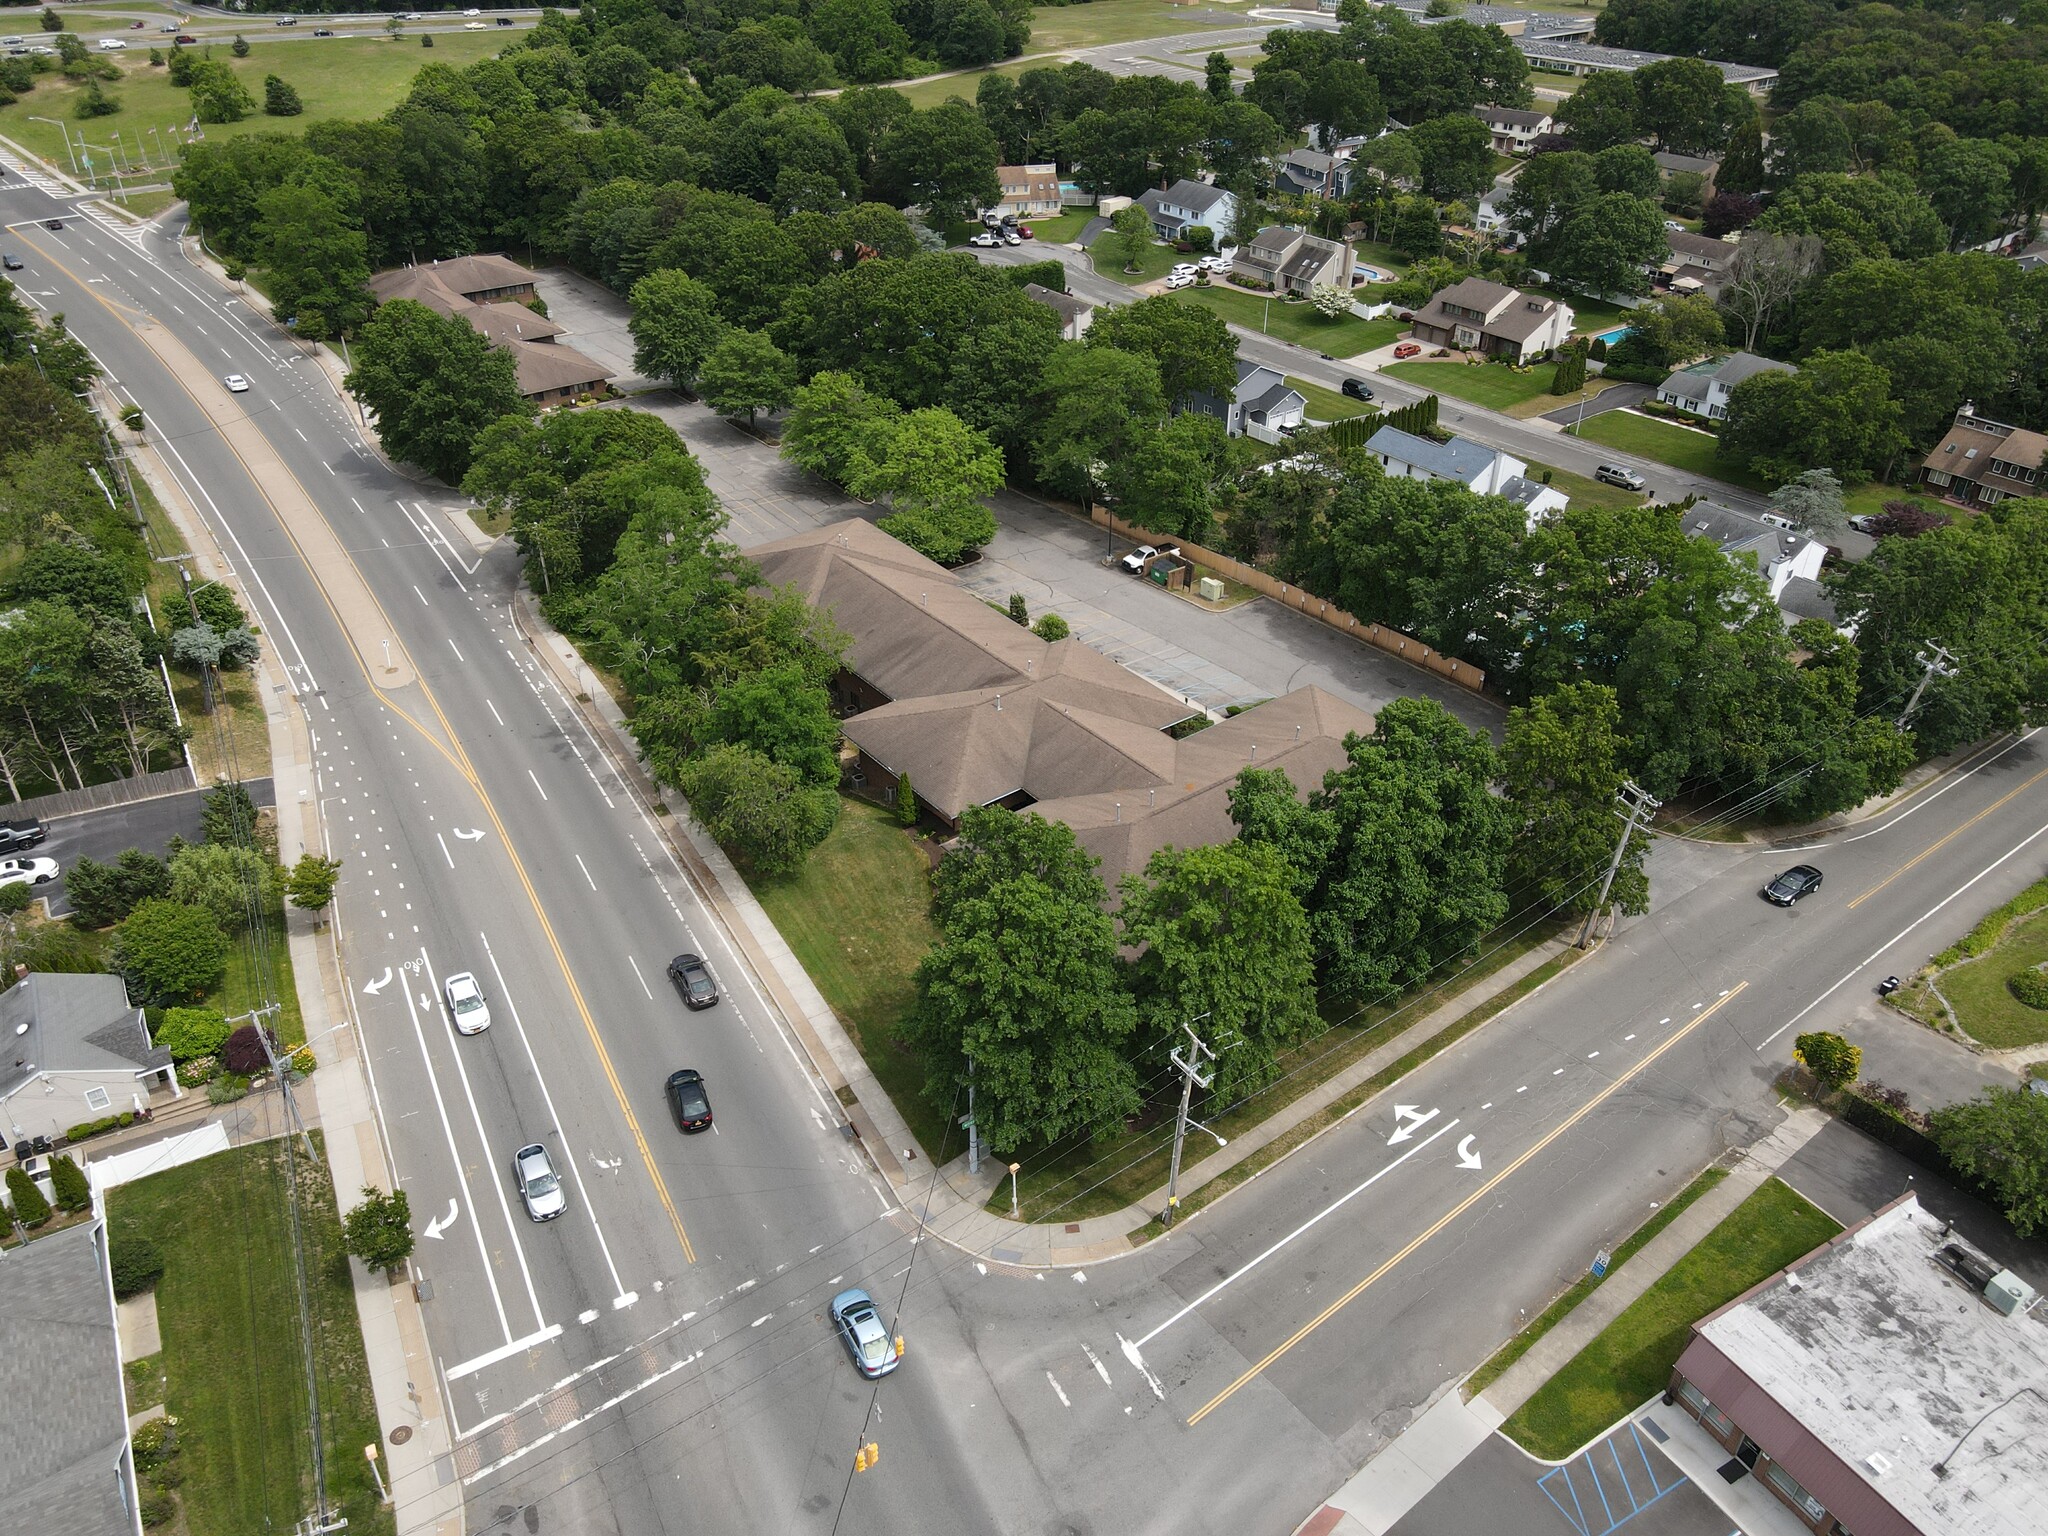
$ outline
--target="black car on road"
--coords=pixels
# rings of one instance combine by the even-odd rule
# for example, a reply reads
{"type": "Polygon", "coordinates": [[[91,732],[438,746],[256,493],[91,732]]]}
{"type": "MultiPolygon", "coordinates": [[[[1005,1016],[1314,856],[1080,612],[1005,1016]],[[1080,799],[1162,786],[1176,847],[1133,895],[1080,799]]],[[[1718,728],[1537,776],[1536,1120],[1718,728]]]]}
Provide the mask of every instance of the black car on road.
{"type": "Polygon", "coordinates": [[[1764,886],[1761,891],[1762,896],[1776,905],[1790,907],[1796,902],[1821,887],[1823,880],[1822,872],[1812,866],[1802,864],[1793,867],[1782,873],[1764,886]]]}
{"type": "Polygon", "coordinates": [[[666,1083],[666,1095],[679,1129],[685,1133],[699,1132],[712,1127],[713,1115],[701,1074],[693,1069],[681,1069],[671,1074],[666,1083]]]}
{"type": "Polygon", "coordinates": [[[668,965],[668,976],[688,1007],[695,1010],[711,1007],[719,1001],[719,993],[704,961],[694,953],[678,954],[668,965]]]}
{"type": "Polygon", "coordinates": [[[1371,401],[1374,397],[1372,389],[1361,379],[1354,377],[1346,377],[1341,383],[1341,393],[1347,397],[1362,401],[1371,401]]]}

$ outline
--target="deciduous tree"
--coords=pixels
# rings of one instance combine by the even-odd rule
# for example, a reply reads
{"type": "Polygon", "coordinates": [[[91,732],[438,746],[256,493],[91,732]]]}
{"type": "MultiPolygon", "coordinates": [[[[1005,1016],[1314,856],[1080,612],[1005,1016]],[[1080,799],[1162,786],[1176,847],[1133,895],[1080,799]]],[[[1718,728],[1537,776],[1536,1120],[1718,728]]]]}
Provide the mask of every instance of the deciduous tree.
{"type": "Polygon", "coordinates": [[[1975,1099],[1936,1111],[1930,1118],[1935,1140],[1952,1166],[1988,1186],[2015,1232],[2024,1239],[2048,1223],[2048,1097],[2023,1089],[1992,1086],[1975,1099]]]}
{"type": "Polygon", "coordinates": [[[375,417],[384,446],[398,459],[416,463],[453,484],[467,471],[478,434],[501,417],[531,412],[518,390],[513,354],[493,345],[461,319],[446,317],[407,299],[381,305],[356,339],[346,387],[375,417]]]}
{"type": "MultiPolygon", "coordinates": [[[[1619,702],[1611,687],[1575,681],[1510,712],[1502,754],[1504,793],[1516,826],[1507,866],[1509,896],[1519,906],[1576,915],[1591,911],[1624,826],[1614,811],[1624,776],[1619,702]]],[[[1645,863],[1651,838],[1633,833],[1608,897],[1613,907],[1626,914],[1647,912],[1649,891],[1645,863]]]]}
{"type": "Polygon", "coordinates": [[[763,876],[784,876],[800,867],[807,853],[830,833],[838,815],[838,798],[833,786],[808,784],[797,770],[778,764],[747,745],[719,744],[680,769],[679,785],[696,819],[723,846],[763,876]]]}
{"type": "Polygon", "coordinates": [[[705,359],[699,374],[699,389],[705,401],[721,414],[733,417],[745,412],[750,429],[759,410],[775,411],[790,403],[796,389],[796,364],[766,334],[735,329],[725,332],[705,359]]]}
{"type": "Polygon", "coordinates": [[[647,375],[666,379],[682,390],[692,389],[710,353],[728,329],[718,313],[716,296],[706,285],[677,269],[651,272],[632,286],[629,328],[635,344],[635,369],[647,375]]]}
{"type": "Polygon", "coordinates": [[[409,1196],[402,1188],[387,1193],[365,1184],[361,1202],[343,1217],[342,1228],[345,1250],[374,1271],[389,1275],[404,1270],[416,1241],[410,1226],[409,1196]]]}
{"type": "Polygon", "coordinates": [[[857,450],[847,478],[847,488],[862,499],[888,498],[892,513],[881,521],[882,529],[940,564],[954,564],[995,536],[995,519],[983,500],[1003,485],[1003,457],[988,439],[944,407],[930,407],[873,426],[857,450]]]}
{"type": "Polygon", "coordinates": [[[151,899],[139,904],[117,930],[111,954],[115,967],[128,982],[131,997],[152,1002],[175,1002],[201,995],[218,983],[225,969],[227,939],[210,913],[172,901],[151,899]]]}

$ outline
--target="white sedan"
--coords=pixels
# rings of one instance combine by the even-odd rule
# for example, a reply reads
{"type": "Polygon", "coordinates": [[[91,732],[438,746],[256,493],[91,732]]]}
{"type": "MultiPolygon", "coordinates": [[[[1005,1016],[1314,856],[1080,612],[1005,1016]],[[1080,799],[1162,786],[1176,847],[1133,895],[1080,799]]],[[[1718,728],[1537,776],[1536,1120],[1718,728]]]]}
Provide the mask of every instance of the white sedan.
{"type": "Polygon", "coordinates": [[[465,30],[487,30],[486,24],[481,21],[470,21],[465,23],[465,30]]]}
{"type": "Polygon", "coordinates": [[[238,374],[224,375],[224,384],[229,391],[235,393],[247,392],[250,386],[245,377],[238,374]]]}
{"type": "Polygon", "coordinates": [[[455,1028],[460,1035],[480,1034],[489,1027],[490,1019],[488,1007],[478,982],[472,973],[463,972],[451,975],[444,981],[444,994],[455,1028]]]}
{"type": "Polygon", "coordinates": [[[21,884],[40,886],[56,879],[61,871],[56,859],[45,857],[27,857],[0,860],[0,887],[21,884]]]}

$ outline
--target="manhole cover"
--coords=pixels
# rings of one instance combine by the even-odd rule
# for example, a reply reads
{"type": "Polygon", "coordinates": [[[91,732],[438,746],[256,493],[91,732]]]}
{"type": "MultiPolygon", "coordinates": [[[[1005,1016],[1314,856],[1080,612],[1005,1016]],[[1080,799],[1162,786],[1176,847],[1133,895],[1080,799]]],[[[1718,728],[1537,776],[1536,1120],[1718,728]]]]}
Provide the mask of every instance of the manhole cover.
{"type": "Polygon", "coordinates": [[[389,1435],[390,1442],[394,1445],[402,1445],[408,1442],[412,1437],[413,1431],[411,1426],[401,1425],[394,1428],[389,1435]]]}

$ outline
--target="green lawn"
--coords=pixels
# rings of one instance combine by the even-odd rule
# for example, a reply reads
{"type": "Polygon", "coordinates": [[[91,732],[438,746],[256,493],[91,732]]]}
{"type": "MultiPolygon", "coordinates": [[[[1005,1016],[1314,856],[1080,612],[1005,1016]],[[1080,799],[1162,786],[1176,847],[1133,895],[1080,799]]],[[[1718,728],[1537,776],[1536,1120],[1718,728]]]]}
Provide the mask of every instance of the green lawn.
{"type": "Polygon", "coordinates": [[[1995,946],[1984,955],[1946,970],[1939,978],[1940,991],[1948,999],[1963,1030],[1985,1046],[2001,1049],[2048,1042],[2048,1012],[2022,1005],[2006,987],[2006,979],[2022,969],[2048,963],[2048,909],[2013,923],[1995,946]]]}
{"type": "MultiPolygon", "coordinates": [[[[177,1420],[184,1528],[196,1533],[284,1531],[302,1519],[311,1502],[311,1456],[283,1141],[237,1148],[121,1187],[108,1198],[112,1229],[146,1232],[163,1254],[166,1272],[156,1291],[167,1408],[177,1420]]],[[[325,1166],[299,1164],[300,1218],[307,1250],[311,1326],[327,1458],[328,1493],[355,1532],[390,1533],[396,1526],[371,1484],[362,1448],[381,1439],[333,1191],[325,1166]]]]}
{"type": "MultiPolygon", "coordinates": [[[[235,60],[225,43],[211,50],[213,59],[230,65],[258,102],[259,110],[239,123],[206,126],[209,140],[267,131],[297,133],[313,122],[340,117],[367,118],[380,114],[402,98],[416,72],[428,62],[461,67],[496,53],[508,39],[492,34],[437,35],[432,50],[420,48],[417,38],[339,38],[287,44],[253,38],[250,57],[235,60]],[[305,114],[285,120],[261,114],[265,75],[276,73],[299,89],[305,114]]],[[[121,149],[118,157],[93,156],[101,173],[128,164],[164,171],[176,164],[172,129],[184,125],[192,115],[190,92],[170,86],[165,68],[150,66],[140,43],[119,61],[124,77],[104,87],[123,109],[108,117],[78,123],[72,111],[83,89],[54,74],[40,77],[33,91],[0,110],[0,133],[69,170],[60,128],[34,118],[63,118],[74,134],[105,150],[121,149]]]]}
{"type": "Polygon", "coordinates": [[[1690,1325],[1839,1233],[1841,1226],[1775,1178],[1761,1186],[1681,1260],[1623,1312],[1508,1420],[1502,1431],[1534,1455],[1551,1461],[1565,1458],[1667,1386],[1671,1370],[1688,1341],[1690,1325]]]}
{"type": "MultiPolygon", "coordinates": [[[[898,1033],[914,997],[912,972],[937,937],[928,917],[930,894],[927,861],[887,812],[864,801],[846,799],[834,832],[812,853],[799,873],[781,881],[754,880],[755,895],[829,1004],[848,1025],[869,1066],[912,1129],[925,1156],[937,1164],[948,1130],[945,1107],[926,1103],[922,1068],[898,1033]]],[[[960,1150],[956,1131],[947,1150],[960,1150]]]]}
{"type": "Polygon", "coordinates": [[[1286,382],[1305,397],[1309,417],[1319,421],[1333,421],[1361,414],[1371,407],[1318,384],[1295,376],[1287,376],[1286,382]]]}
{"type": "Polygon", "coordinates": [[[1126,272],[1119,261],[1106,255],[1102,243],[1110,232],[1104,230],[1089,247],[1097,275],[1131,286],[1137,286],[1164,277],[1176,262],[1184,259],[1170,246],[1155,242],[1149,243],[1141,253],[1137,272],[1126,272]]]}
{"type": "Polygon", "coordinates": [[[1243,8],[1175,5],[1163,0],[1092,0],[1088,4],[1034,7],[1026,54],[1081,49],[1109,43],[1257,24],[1246,19],[1243,8]]]}
{"type": "Polygon", "coordinates": [[[1547,471],[1550,477],[1548,483],[1568,495],[1575,506],[1591,506],[1617,509],[1642,505],[1644,497],[1636,493],[1565,470],[1530,460],[1528,474],[1540,479],[1547,471]]]}
{"type": "Polygon", "coordinates": [[[1443,395],[1448,395],[1499,411],[1536,401],[1539,409],[1552,409],[1575,402],[1577,396],[1551,397],[1548,391],[1556,370],[1554,364],[1539,364],[1521,372],[1499,364],[1472,364],[1454,360],[1413,360],[1388,364],[1378,370],[1443,395]]]}
{"type": "Polygon", "coordinates": [[[1194,287],[1176,291],[1181,300],[1205,306],[1230,322],[1340,358],[1368,351],[1393,341],[1406,327],[1391,317],[1369,322],[1348,314],[1332,321],[1323,317],[1305,300],[1292,301],[1216,286],[1194,287]]]}
{"type": "Polygon", "coordinates": [[[1567,430],[1588,439],[1701,476],[1712,478],[1765,495],[1773,488],[1767,481],[1747,469],[1716,457],[1716,439],[1709,434],[1635,413],[1614,411],[1586,418],[1581,427],[1567,430]]]}
{"type": "Polygon", "coordinates": [[[1076,240],[1087,223],[1095,216],[1093,208],[1077,208],[1052,217],[1027,217],[1020,221],[1032,230],[1036,241],[1047,243],[1068,243],[1076,240]]]}
{"type": "Polygon", "coordinates": [[[893,86],[918,109],[929,109],[955,96],[971,105],[975,102],[979,81],[983,76],[993,74],[1014,79],[1028,69],[1044,67],[1059,68],[1062,62],[1056,59],[1041,59],[1033,61],[1017,61],[963,73],[897,84],[893,86]]]}

